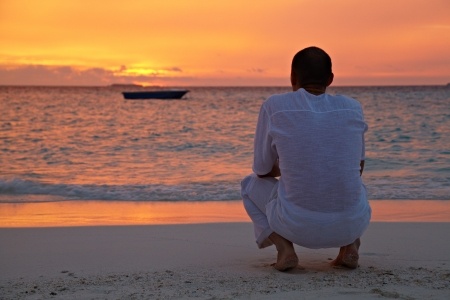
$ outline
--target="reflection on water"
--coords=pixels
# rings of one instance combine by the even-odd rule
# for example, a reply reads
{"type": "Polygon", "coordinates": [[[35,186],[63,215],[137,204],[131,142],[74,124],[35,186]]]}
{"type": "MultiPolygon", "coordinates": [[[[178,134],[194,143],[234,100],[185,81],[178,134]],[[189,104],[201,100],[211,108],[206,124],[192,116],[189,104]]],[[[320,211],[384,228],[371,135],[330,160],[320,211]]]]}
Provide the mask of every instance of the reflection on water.
{"type": "MultiPolygon", "coordinates": [[[[199,223],[234,222],[250,222],[241,201],[176,202],[133,202],[69,201],[67,202],[31,203],[21,204],[1,204],[0,217],[0,227],[46,227],[136,225],[176,224],[199,223]]],[[[413,201],[391,200],[370,201],[373,211],[372,222],[450,222],[450,201],[417,200],[413,201]]]]}

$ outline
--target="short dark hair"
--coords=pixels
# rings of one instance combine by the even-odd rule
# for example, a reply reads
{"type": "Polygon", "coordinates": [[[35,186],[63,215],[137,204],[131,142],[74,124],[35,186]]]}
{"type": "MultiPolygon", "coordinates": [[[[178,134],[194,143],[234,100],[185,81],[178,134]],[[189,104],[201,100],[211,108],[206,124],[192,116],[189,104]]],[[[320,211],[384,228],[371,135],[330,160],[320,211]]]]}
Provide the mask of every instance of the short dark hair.
{"type": "Polygon", "coordinates": [[[332,65],[330,56],[323,50],[317,47],[313,46],[304,49],[298,52],[294,57],[292,61],[292,69],[295,73],[297,78],[301,83],[302,85],[309,84],[315,84],[326,85],[332,73],[332,65]]]}

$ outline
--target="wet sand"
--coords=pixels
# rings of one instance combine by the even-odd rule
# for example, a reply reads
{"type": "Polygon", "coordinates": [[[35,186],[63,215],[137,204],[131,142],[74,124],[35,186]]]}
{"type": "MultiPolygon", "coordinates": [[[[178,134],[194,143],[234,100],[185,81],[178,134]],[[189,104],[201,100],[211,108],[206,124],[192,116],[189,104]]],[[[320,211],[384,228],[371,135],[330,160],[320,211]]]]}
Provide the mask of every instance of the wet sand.
{"type": "MultiPolygon", "coordinates": [[[[53,202],[18,204],[0,204],[0,227],[51,227],[84,226],[129,225],[181,224],[198,223],[208,223],[249,222],[250,220],[244,210],[241,201],[169,202],[89,201],[64,201],[62,202],[53,202]]],[[[416,200],[375,200],[370,202],[373,210],[372,221],[379,222],[450,222],[450,201],[416,200]]]]}

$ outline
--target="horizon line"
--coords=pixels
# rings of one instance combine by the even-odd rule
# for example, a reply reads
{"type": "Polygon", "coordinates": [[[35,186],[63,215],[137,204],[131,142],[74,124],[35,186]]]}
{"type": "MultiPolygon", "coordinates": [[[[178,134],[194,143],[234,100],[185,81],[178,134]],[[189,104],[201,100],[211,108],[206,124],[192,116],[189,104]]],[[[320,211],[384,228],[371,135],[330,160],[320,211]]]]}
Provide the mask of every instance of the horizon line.
{"type": "MultiPolygon", "coordinates": [[[[282,87],[292,88],[288,85],[148,85],[148,86],[129,83],[121,84],[121,83],[102,85],[48,85],[44,84],[40,85],[26,84],[1,84],[0,82],[0,87],[55,87],[90,88],[118,88],[122,87],[124,88],[128,87],[133,88],[165,88],[182,87],[207,88],[205,87],[214,88],[235,88],[239,87],[246,88],[252,88],[275,87],[277,88],[282,87]]],[[[342,84],[332,85],[326,88],[341,87],[450,87],[450,82],[446,84],[357,84],[353,85],[349,84],[342,84]]]]}

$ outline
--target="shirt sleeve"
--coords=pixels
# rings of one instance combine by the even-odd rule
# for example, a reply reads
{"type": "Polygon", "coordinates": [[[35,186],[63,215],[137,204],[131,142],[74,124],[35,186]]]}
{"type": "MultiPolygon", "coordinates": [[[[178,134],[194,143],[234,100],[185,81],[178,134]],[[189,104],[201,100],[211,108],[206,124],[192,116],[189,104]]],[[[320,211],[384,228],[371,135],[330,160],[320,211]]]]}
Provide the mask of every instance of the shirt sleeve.
{"type": "Polygon", "coordinates": [[[272,137],[270,134],[270,119],[268,114],[264,105],[262,105],[260,111],[256,128],[254,143],[254,153],[253,172],[258,175],[265,175],[269,173],[274,165],[278,156],[275,145],[273,143],[272,137]]]}

